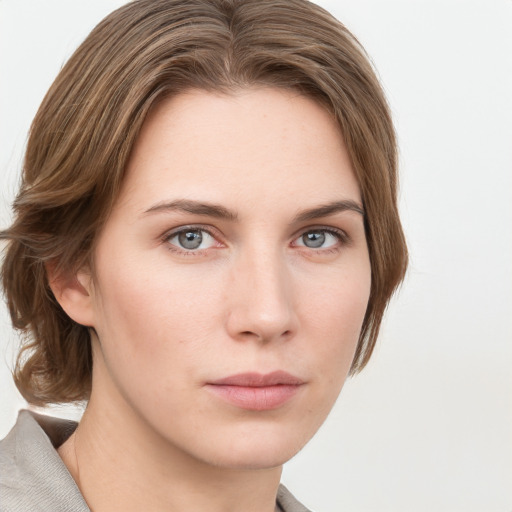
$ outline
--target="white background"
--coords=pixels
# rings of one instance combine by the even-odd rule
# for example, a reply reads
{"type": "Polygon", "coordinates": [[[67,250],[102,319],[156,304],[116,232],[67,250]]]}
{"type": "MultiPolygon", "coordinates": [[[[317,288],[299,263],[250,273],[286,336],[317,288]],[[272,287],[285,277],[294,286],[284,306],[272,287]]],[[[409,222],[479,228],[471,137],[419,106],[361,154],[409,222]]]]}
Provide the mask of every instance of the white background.
{"type": "MultiPolygon", "coordinates": [[[[392,105],[401,147],[401,208],[412,259],[407,281],[389,310],[378,348],[367,369],[347,384],[336,407],[317,437],[285,468],[284,481],[306,505],[321,512],[355,511],[404,512],[512,512],[512,19],[512,0],[325,0],[318,3],[328,8],[355,33],[373,58],[392,105]]],[[[29,124],[47,88],[70,53],[102,17],[124,2],[117,0],[0,0],[0,227],[9,225],[9,205],[16,190],[22,152],[29,124]]],[[[12,385],[9,372],[17,342],[4,308],[0,310],[0,438],[7,433],[23,403],[12,385]]]]}

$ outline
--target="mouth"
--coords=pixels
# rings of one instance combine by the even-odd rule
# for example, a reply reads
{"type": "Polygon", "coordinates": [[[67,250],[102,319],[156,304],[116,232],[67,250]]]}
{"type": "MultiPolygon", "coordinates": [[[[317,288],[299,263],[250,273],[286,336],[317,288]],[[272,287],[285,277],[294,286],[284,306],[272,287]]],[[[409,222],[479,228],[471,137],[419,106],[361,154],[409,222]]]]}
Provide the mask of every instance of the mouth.
{"type": "Polygon", "coordinates": [[[257,411],[274,410],[284,405],[294,397],[306,382],[284,371],[277,371],[268,374],[250,373],[241,373],[207,383],[206,388],[218,397],[236,407],[247,410],[257,411]]]}

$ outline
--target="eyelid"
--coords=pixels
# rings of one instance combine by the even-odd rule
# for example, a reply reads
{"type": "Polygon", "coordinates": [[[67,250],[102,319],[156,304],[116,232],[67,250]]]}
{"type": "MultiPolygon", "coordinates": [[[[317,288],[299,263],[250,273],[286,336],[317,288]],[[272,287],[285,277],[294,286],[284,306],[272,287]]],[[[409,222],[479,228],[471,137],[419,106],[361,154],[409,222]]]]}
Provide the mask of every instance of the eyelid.
{"type": "MultiPolygon", "coordinates": [[[[321,225],[307,226],[302,228],[293,235],[291,242],[291,247],[298,247],[318,253],[331,251],[335,251],[351,243],[351,238],[346,231],[338,227],[321,225]],[[309,248],[304,245],[294,245],[294,242],[305,234],[314,231],[322,231],[330,234],[336,237],[339,241],[339,245],[323,248],[309,248]]],[[[205,249],[188,250],[169,243],[169,240],[183,232],[190,230],[197,230],[204,231],[216,241],[220,246],[227,246],[223,240],[223,236],[218,229],[211,225],[199,224],[187,224],[175,227],[166,231],[159,237],[163,243],[167,244],[169,249],[179,254],[188,255],[200,255],[211,249],[217,247],[212,247],[205,249]]]]}
{"type": "Polygon", "coordinates": [[[211,225],[205,224],[192,223],[188,224],[183,224],[167,230],[162,234],[160,238],[167,239],[180,233],[189,230],[199,230],[204,231],[216,238],[219,238],[220,236],[219,230],[211,225]]]}
{"type": "MultiPolygon", "coordinates": [[[[303,236],[309,232],[319,231],[328,233],[334,236],[339,240],[340,244],[344,246],[348,245],[351,241],[350,237],[345,230],[331,226],[319,225],[314,225],[303,228],[293,236],[292,243],[303,236]]],[[[306,246],[295,246],[298,247],[305,247],[306,249],[310,249],[316,252],[320,252],[323,250],[325,251],[335,249],[334,247],[323,248],[313,249],[306,246]]]]}
{"type": "Polygon", "coordinates": [[[163,243],[167,244],[169,249],[179,254],[190,255],[199,255],[212,248],[202,249],[188,250],[184,248],[181,248],[173,244],[168,241],[181,233],[188,231],[203,231],[213,238],[219,245],[225,245],[219,231],[211,225],[197,224],[188,224],[186,225],[181,225],[166,231],[159,237],[163,243]]]}

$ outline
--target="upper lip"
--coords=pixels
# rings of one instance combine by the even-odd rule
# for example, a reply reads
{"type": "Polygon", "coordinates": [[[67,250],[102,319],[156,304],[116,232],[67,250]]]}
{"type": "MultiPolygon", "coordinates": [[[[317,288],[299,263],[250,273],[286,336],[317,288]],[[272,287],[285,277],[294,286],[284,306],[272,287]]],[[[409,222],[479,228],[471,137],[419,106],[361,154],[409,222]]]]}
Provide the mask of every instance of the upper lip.
{"type": "Polygon", "coordinates": [[[304,383],[304,381],[297,377],[287,372],[280,370],[265,374],[254,372],[242,373],[233,375],[210,382],[208,384],[216,385],[250,387],[264,387],[280,385],[300,385],[304,383]]]}

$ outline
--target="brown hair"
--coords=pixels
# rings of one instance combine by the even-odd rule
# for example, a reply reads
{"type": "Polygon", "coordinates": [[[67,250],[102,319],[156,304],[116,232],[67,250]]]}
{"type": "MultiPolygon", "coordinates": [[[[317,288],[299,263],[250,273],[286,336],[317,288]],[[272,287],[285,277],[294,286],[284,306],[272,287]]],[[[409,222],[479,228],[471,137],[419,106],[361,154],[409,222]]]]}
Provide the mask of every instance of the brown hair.
{"type": "Polygon", "coordinates": [[[192,88],[227,91],[256,84],[295,89],[323,104],[337,118],[360,186],[365,210],[366,233],[370,254],[372,277],[370,298],[351,372],[360,371],[370,359],[386,304],[404,276],[407,263],[407,251],[397,209],[397,155],[394,131],[387,103],[365,52],[347,29],[323,9],[305,0],[137,0],[113,12],[96,27],[68,61],[46,95],[33,122],[25,156],[21,188],[14,204],[15,220],[10,228],[1,232],[0,238],[8,240],[1,276],[13,325],[26,335],[14,373],[15,382],[27,401],[37,404],[87,400],[91,387],[92,359],[88,328],[74,322],[65,314],[51,293],[45,265],[52,263],[58,272],[74,272],[91,261],[94,243],[118,195],[132,147],[150,108],[164,97],[192,88]]]}

